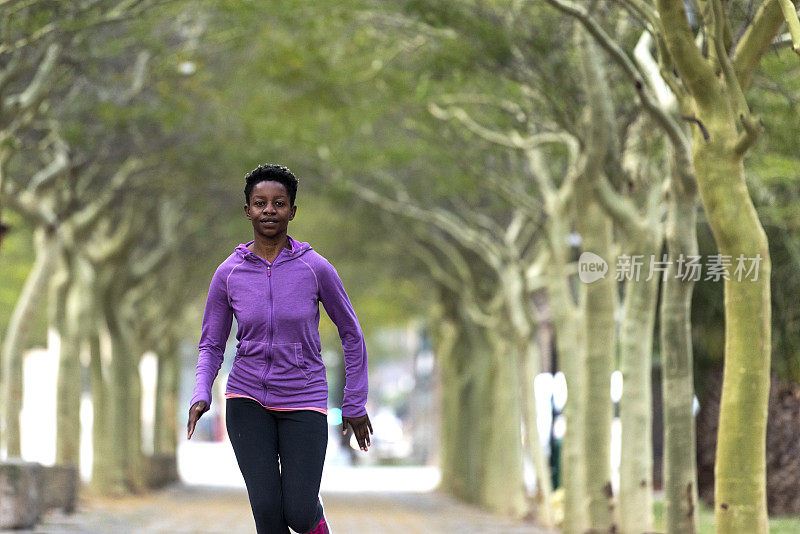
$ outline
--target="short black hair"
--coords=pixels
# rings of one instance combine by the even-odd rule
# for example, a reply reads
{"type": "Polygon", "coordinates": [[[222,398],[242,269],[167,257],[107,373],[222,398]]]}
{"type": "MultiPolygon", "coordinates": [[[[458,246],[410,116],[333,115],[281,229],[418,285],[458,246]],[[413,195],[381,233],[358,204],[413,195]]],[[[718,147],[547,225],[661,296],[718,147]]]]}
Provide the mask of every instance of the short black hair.
{"type": "Polygon", "coordinates": [[[299,180],[295,176],[287,167],[276,164],[264,164],[257,167],[245,176],[246,183],[244,191],[246,202],[249,206],[250,200],[250,196],[255,185],[263,181],[275,181],[284,185],[290,198],[290,205],[295,205],[296,194],[299,180]]]}

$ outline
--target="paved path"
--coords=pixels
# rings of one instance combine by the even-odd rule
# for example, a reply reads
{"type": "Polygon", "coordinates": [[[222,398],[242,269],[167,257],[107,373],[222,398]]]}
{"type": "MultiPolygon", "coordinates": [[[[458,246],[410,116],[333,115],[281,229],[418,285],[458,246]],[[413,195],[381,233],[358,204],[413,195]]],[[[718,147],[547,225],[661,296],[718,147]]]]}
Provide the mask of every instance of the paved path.
{"type": "MultiPolygon", "coordinates": [[[[44,521],[33,531],[12,531],[17,534],[24,532],[56,534],[79,532],[93,534],[174,533],[251,534],[255,532],[246,492],[240,489],[176,485],[161,491],[119,499],[101,498],[81,498],[77,513],[67,516],[52,512],[45,516],[44,521]]],[[[402,534],[474,533],[479,534],[549,534],[533,525],[506,520],[464,505],[445,495],[438,493],[355,493],[331,492],[323,494],[327,514],[335,534],[397,533],[402,534]]]]}

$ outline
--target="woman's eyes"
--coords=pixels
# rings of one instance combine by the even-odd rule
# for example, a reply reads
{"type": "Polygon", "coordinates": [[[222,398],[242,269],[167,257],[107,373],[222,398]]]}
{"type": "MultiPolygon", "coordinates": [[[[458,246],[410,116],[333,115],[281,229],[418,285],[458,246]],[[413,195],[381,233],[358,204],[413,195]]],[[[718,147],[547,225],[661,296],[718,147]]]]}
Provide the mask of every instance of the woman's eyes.
{"type": "MultiPolygon", "coordinates": [[[[257,201],[256,200],[255,205],[260,207],[265,205],[266,203],[263,201],[257,201]]],[[[275,204],[277,206],[283,206],[286,204],[282,201],[276,201],[275,204]]]]}

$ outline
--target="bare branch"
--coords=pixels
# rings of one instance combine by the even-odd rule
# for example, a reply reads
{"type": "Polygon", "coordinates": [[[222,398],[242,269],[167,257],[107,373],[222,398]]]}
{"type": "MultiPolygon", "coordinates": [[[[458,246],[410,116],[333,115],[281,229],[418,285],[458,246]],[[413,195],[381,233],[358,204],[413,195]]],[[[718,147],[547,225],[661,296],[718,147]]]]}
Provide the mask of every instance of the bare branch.
{"type": "Polygon", "coordinates": [[[55,138],[53,142],[53,147],[55,153],[51,161],[47,166],[35,173],[29,182],[27,187],[31,192],[35,194],[43,187],[49,184],[58,177],[62,175],[69,167],[70,162],[68,145],[53,131],[55,138]]]}
{"type": "Polygon", "coordinates": [[[680,142],[680,129],[671,116],[660,106],[647,89],[643,81],[648,78],[646,73],[634,64],[616,42],[599,25],[583,6],[564,0],[545,0],[550,4],[577,19],[595,39],[598,43],[622,69],[634,85],[641,102],[646,111],[659,123],[674,142],[680,142]]]}
{"type": "Polygon", "coordinates": [[[792,50],[800,56],[800,20],[798,17],[797,9],[792,0],[778,0],[783,14],[787,24],[792,41],[792,50]]]}
{"type": "Polygon", "coordinates": [[[547,286],[546,274],[551,257],[550,251],[546,247],[542,250],[539,250],[535,261],[531,263],[525,271],[524,275],[526,283],[526,291],[532,292],[547,286]]]}
{"type": "Polygon", "coordinates": [[[6,101],[3,106],[11,109],[13,114],[19,114],[37,106],[41,101],[48,86],[48,81],[62,51],[62,46],[56,42],[47,47],[44,57],[40,63],[33,78],[26,88],[22,93],[6,97],[6,101]]]}
{"type": "Polygon", "coordinates": [[[648,25],[647,29],[650,34],[659,34],[663,35],[663,29],[657,12],[653,7],[642,0],[616,0],[616,2],[622,4],[627,10],[643,19],[648,25]]]}
{"type": "Polygon", "coordinates": [[[725,25],[727,22],[727,18],[723,12],[722,6],[720,0],[710,0],[710,4],[712,16],[712,28],[713,32],[712,41],[714,47],[716,51],[716,56],[722,71],[726,85],[728,89],[727,93],[731,100],[731,107],[736,110],[741,117],[748,117],[750,114],[749,106],[745,98],[737,76],[732,63],[728,55],[725,37],[725,25]]]}
{"type": "MultiPolygon", "coordinates": [[[[124,209],[124,215],[117,225],[116,229],[112,235],[99,241],[97,245],[86,249],[86,255],[95,265],[109,263],[119,261],[127,249],[131,247],[138,235],[134,228],[136,227],[132,208],[124,209]]],[[[110,220],[106,219],[100,219],[101,226],[106,227],[110,226],[110,220]]]]}
{"type": "Polygon", "coordinates": [[[96,222],[104,213],[110,203],[115,199],[116,195],[129,181],[132,176],[143,168],[142,161],[136,157],[131,157],[124,162],[118,169],[111,178],[108,185],[91,204],[76,213],[72,216],[70,221],[75,230],[75,235],[85,235],[93,226],[96,222]]]}
{"type": "Polygon", "coordinates": [[[439,98],[441,103],[449,105],[460,104],[470,104],[487,105],[499,108],[514,116],[519,120],[524,120],[527,115],[524,109],[516,102],[510,99],[500,98],[496,95],[476,93],[460,93],[456,94],[450,94],[444,95],[439,98]]]}
{"type": "Polygon", "coordinates": [[[52,210],[43,208],[37,198],[28,191],[13,193],[4,195],[4,200],[7,204],[21,215],[34,222],[32,223],[51,227],[56,227],[58,223],[56,215],[52,210]]]}
{"type": "Polygon", "coordinates": [[[450,213],[440,210],[432,210],[423,208],[408,197],[404,198],[391,199],[363,185],[353,188],[351,183],[345,183],[349,188],[362,199],[391,212],[433,224],[467,247],[475,251],[485,258],[488,263],[494,267],[499,265],[504,254],[503,248],[490,236],[483,232],[476,231],[465,221],[450,213]]]}
{"type": "Polygon", "coordinates": [[[746,90],[752,81],[752,76],[762,57],[767,50],[783,24],[785,19],[779,0],[763,0],[753,19],[737,44],[733,57],[733,64],[742,90],[746,90]]]}
{"type": "Polygon", "coordinates": [[[618,194],[611,186],[606,177],[601,175],[593,183],[593,185],[597,200],[608,214],[624,232],[636,232],[643,226],[638,214],[638,210],[630,198],[618,194]]]}
{"type": "Polygon", "coordinates": [[[22,58],[22,53],[16,52],[8,59],[8,63],[5,65],[0,73],[0,100],[4,101],[6,100],[2,96],[8,86],[16,80],[24,72],[22,58]]]}
{"type": "Polygon", "coordinates": [[[683,0],[656,0],[656,4],[665,32],[665,42],[674,63],[688,89],[696,100],[701,103],[709,104],[719,97],[713,70],[703,57],[694,40],[693,33],[688,21],[683,0]]]}
{"type": "Polygon", "coordinates": [[[428,104],[428,111],[435,117],[442,120],[448,120],[454,118],[458,120],[472,132],[478,136],[490,142],[511,148],[518,148],[511,136],[483,126],[473,119],[464,109],[455,106],[451,106],[446,110],[432,102],[428,104]]]}
{"type": "Polygon", "coordinates": [[[740,114],[739,118],[743,126],[742,131],[739,136],[734,147],[734,152],[742,157],[756,142],[763,128],[763,123],[758,119],[748,115],[740,114]]]}

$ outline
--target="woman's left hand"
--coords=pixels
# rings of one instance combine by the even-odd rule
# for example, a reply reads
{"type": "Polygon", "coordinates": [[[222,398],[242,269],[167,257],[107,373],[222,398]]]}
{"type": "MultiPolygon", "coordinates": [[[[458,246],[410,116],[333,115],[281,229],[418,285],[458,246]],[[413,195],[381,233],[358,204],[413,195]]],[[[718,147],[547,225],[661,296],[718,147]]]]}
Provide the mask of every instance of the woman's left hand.
{"type": "Polygon", "coordinates": [[[366,452],[371,444],[369,436],[373,431],[368,415],[366,412],[363,416],[357,417],[342,417],[343,434],[346,434],[347,430],[347,424],[349,423],[359,444],[359,448],[366,452]]]}

